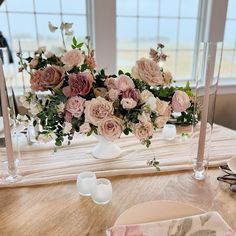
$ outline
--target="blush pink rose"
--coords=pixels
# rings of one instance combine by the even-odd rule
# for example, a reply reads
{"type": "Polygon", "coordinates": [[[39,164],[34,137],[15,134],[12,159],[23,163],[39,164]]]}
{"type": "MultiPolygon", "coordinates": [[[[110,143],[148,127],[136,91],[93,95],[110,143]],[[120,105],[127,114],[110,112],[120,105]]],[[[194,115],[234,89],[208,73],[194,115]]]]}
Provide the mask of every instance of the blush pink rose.
{"type": "Polygon", "coordinates": [[[93,78],[91,74],[87,72],[83,72],[81,73],[76,74],[74,73],[69,75],[69,79],[68,81],[69,85],[68,86],[63,88],[63,92],[67,97],[71,97],[79,95],[82,96],[86,96],[90,91],[92,87],[93,83],[93,78]]]}
{"type": "Polygon", "coordinates": [[[125,91],[124,91],[122,95],[123,98],[131,98],[135,101],[138,102],[140,99],[140,91],[136,89],[129,89],[125,91]]]}
{"type": "Polygon", "coordinates": [[[66,111],[71,113],[74,117],[79,118],[80,118],[83,113],[84,110],[85,100],[84,98],[77,96],[73,97],[72,97],[67,100],[66,107],[65,106],[66,111]]]}
{"type": "Polygon", "coordinates": [[[177,90],[174,94],[172,98],[172,104],[171,104],[174,111],[177,112],[182,112],[186,111],[186,109],[190,107],[191,103],[190,102],[189,96],[183,91],[177,90]]]}
{"type": "Polygon", "coordinates": [[[74,66],[78,66],[82,64],[84,60],[84,56],[81,51],[77,49],[73,49],[73,50],[67,52],[62,56],[61,60],[65,65],[65,69],[67,70],[71,70],[74,66]]]}
{"type": "Polygon", "coordinates": [[[117,100],[120,94],[120,91],[115,89],[110,89],[108,92],[108,98],[112,101],[113,101],[117,100]]]}
{"type": "Polygon", "coordinates": [[[129,110],[127,109],[131,109],[137,106],[137,102],[131,98],[122,98],[121,103],[121,104],[123,108],[129,110]]]}
{"type": "Polygon", "coordinates": [[[126,75],[121,75],[115,79],[115,85],[116,89],[117,89],[123,92],[130,89],[134,89],[135,87],[133,80],[128,76],[126,75]]]}
{"type": "Polygon", "coordinates": [[[105,99],[101,97],[96,97],[98,98],[93,98],[92,100],[88,101],[85,102],[85,121],[94,125],[97,125],[105,118],[112,115],[114,111],[113,104],[105,99]]]}
{"type": "Polygon", "coordinates": [[[135,137],[139,139],[141,141],[143,141],[151,137],[152,137],[154,130],[152,123],[148,122],[144,123],[138,123],[134,125],[133,134],[134,132],[135,137]]]}
{"type": "Polygon", "coordinates": [[[112,117],[107,117],[102,120],[99,124],[98,127],[98,131],[100,135],[101,135],[108,140],[112,141],[116,139],[120,138],[121,135],[123,131],[123,125],[122,120],[114,116],[110,116],[112,117]]]}
{"type": "Polygon", "coordinates": [[[162,74],[160,68],[156,62],[152,60],[144,58],[140,59],[141,60],[136,61],[136,65],[132,68],[132,76],[136,79],[138,79],[144,81],[151,86],[163,85],[163,79],[162,74]]]}
{"type": "Polygon", "coordinates": [[[67,111],[66,110],[64,118],[65,122],[67,122],[71,123],[73,117],[71,113],[67,111]]]}
{"type": "Polygon", "coordinates": [[[53,66],[48,66],[50,67],[47,67],[43,70],[39,70],[35,72],[32,74],[31,83],[31,88],[38,91],[43,91],[56,86],[57,85],[61,82],[63,78],[62,75],[62,71],[57,68],[53,66]]]}

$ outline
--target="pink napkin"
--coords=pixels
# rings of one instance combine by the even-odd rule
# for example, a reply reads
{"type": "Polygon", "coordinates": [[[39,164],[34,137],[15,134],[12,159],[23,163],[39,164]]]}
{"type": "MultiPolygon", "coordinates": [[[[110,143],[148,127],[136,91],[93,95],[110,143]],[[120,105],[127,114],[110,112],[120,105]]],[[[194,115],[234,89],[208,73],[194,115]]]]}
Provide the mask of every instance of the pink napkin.
{"type": "Polygon", "coordinates": [[[106,231],[107,236],[236,236],[236,235],[228,225],[223,219],[217,212],[208,212],[203,214],[181,218],[163,221],[150,223],[141,224],[133,225],[118,225],[111,228],[106,231]]]}

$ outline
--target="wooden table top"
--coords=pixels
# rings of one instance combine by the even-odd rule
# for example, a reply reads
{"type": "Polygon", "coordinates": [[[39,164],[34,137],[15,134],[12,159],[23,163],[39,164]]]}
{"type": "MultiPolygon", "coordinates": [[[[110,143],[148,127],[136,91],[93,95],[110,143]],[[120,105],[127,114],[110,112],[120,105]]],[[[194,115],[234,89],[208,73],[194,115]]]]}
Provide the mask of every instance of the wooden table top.
{"type": "Polygon", "coordinates": [[[220,175],[219,169],[212,169],[208,171],[209,177],[203,182],[194,181],[191,177],[191,172],[182,172],[157,175],[135,176],[123,176],[110,178],[113,185],[113,198],[112,203],[102,206],[94,204],[90,197],[81,197],[77,191],[75,182],[33,187],[26,187],[0,190],[0,235],[15,236],[28,235],[32,236],[43,235],[57,236],[62,235],[96,236],[105,235],[105,230],[112,225],[120,214],[128,208],[136,204],[147,201],[160,200],[174,200],[192,204],[205,210],[215,210],[219,212],[233,229],[236,231],[236,193],[230,192],[225,184],[219,183],[215,178],[220,175]]]}

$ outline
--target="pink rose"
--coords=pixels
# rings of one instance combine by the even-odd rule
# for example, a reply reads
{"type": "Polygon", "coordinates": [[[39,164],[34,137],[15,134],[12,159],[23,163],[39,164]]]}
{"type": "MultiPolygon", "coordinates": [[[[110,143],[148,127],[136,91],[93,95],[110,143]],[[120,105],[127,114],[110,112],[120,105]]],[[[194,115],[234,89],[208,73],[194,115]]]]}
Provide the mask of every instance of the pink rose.
{"type": "Polygon", "coordinates": [[[163,79],[160,68],[156,62],[152,60],[144,58],[143,58],[137,61],[135,67],[132,68],[132,75],[135,79],[139,79],[143,81],[144,81],[151,86],[163,85],[163,79]]]}
{"type": "Polygon", "coordinates": [[[154,129],[152,123],[148,122],[144,123],[138,123],[134,125],[133,134],[134,132],[135,137],[139,139],[141,141],[143,141],[149,138],[153,135],[154,129]]]}
{"type": "Polygon", "coordinates": [[[116,89],[115,80],[115,78],[111,77],[109,77],[105,79],[104,83],[106,87],[110,90],[111,89],[116,89]]]}
{"type": "Polygon", "coordinates": [[[113,114],[114,111],[113,104],[110,102],[101,97],[96,97],[98,98],[93,98],[92,100],[88,101],[85,102],[85,122],[88,122],[94,125],[98,125],[103,119],[113,114]]]}
{"type": "Polygon", "coordinates": [[[57,68],[53,66],[48,66],[50,67],[47,67],[43,70],[39,70],[33,73],[32,76],[30,83],[31,83],[31,88],[35,90],[39,90],[43,91],[53,87],[57,85],[61,82],[63,78],[62,76],[62,72],[57,68]]]}
{"type": "Polygon", "coordinates": [[[73,117],[71,113],[67,111],[66,110],[64,118],[65,122],[67,122],[71,123],[73,117]]]}
{"type": "Polygon", "coordinates": [[[115,89],[110,89],[108,92],[108,96],[111,101],[113,101],[117,100],[120,94],[120,91],[115,89]]]}
{"type": "Polygon", "coordinates": [[[78,66],[82,64],[84,60],[84,56],[80,50],[74,49],[72,50],[67,52],[62,56],[61,60],[65,65],[65,69],[67,70],[71,70],[74,66],[78,66]]]}
{"type": "Polygon", "coordinates": [[[126,75],[121,75],[115,79],[115,85],[117,89],[124,92],[125,91],[129,89],[134,89],[135,87],[134,83],[132,79],[126,75]]]}
{"type": "Polygon", "coordinates": [[[91,131],[91,127],[90,127],[89,123],[85,123],[81,125],[80,128],[80,132],[84,134],[86,134],[91,131]]]}
{"type": "Polygon", "coordinates": [[[123,98],[122,97],[121,104],[124,109],[131,109],[137,106],[137,102],[131,98],[123,98]]]}
{"type": "Polygon", "coordinates": [[[179,90],[177,90],[174,94],[172,98],[172,104],[171,104],[174,111],[177,112],[182,112],[186,111],[186,109],[190,107],[191,103],[190,102],[189,96],[184,92],[179,90]]]}
{"type": "Polygon", "coordinates": [[[72,97],[67,100],[66,107],[65,107],[67,112],[69,112],[75,117],[80,118],[83,113],[84,109],[85,101],[85,99],[81,97],[75,96],[76,97],[72,97]]]}
{"type": "Polygon", "coordinates": [[[98,131],[100,135],[101,135],[108,140],[112,141],[116,139],[120,138],[121,135],[123,131],[123,125],[122,120],[114,116],[110,116],[112,117],[107,117],[102,120],[99,124],[98,127],[98,131]]]}
{"type": "Polygon", "coordinates": [[[140,91],[136,89],[129,89],[125,91],[124,91],[122,95],[123,98],[131,98],[137,102],[140,100],[140,91]]]}
{"type": "Polygon", "coordinates": [[[81,73],[76,74],[74,73],[69,75],[69,79],[68,81],[69,85],[68,86],[63,88],[63,93],[66,95],[64,96],[70,97],[78,95],[85,96],[89,93],[92,87],[93,83],[93,78],[91,74],[87,72],[83,72],[81,73]]]}

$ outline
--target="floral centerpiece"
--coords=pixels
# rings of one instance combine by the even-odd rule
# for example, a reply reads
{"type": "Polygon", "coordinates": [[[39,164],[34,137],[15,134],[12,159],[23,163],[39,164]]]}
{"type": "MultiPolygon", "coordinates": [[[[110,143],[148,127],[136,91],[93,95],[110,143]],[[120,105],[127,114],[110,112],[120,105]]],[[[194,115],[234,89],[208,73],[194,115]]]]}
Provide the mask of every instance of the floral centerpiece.
{"type": "MultiPolygon", "coordinates": [[[[166,60],[167,56],[163,52],[164,45],[158,44],[157,49],[150,49],[150,58],[142,58],[138,60],[132,69],[132,73],[126,73],[120,70],[117,75],[107,75],[104,70],[100,70],[96,69],[96,61],[94,55],[94,51],[90,47],[90,42],[88,36],[85,42],[79,42],[73,37],[71,50],[65,50],[65,46],[62,54],[58,55],[46,50],[46,48],[41,48],[36,51],[33,57],[23,58],[19,53],[20,63],[20,71],[26,70],[30,75],[31,90],[20,99],[23,105],[28,109],[29,115],[35,125],[39,124],[41,128],[38,134],[38,138],[45,141],[49,141],[54,139],[57,146],[61,146],[65,139],[71,141],[76,131],[85,135],[98,134],[111,141],[120,138],[122,134],[128,135],[131,132],[142,143],[148,147],[155,130],[164,126],[172,116],[173,112],[178,112],[182,114],[177,118],[177,122],[181,124],[187,124],[192,122],[193,110],[193,101],[191,101],[192,93],[188,82],[185,87],[172,86],[173,80],[171,73],[160,66],[160,62],[166,60]]],[[[60,30],[68,33],[72,25],[67,23],[62,23],[60,30]]],[[[51,31],[55,31],[58,28],[50,24],[51,31]]]]}

